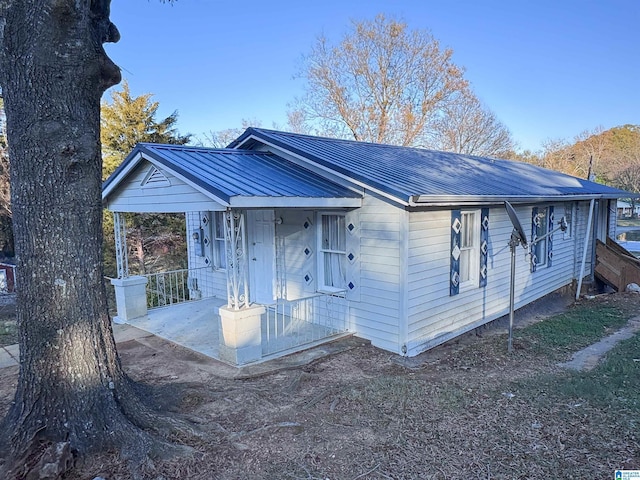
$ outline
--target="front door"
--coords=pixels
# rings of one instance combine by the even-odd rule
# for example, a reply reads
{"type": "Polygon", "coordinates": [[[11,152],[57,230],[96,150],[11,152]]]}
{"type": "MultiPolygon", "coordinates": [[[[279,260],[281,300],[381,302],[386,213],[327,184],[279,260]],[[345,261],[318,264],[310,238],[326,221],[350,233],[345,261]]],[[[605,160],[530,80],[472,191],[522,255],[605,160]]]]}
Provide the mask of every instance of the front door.
{"type": "Polygon", "coordinates": [[[272,304],[274,299],[274,289],[275,237],[275,216],[273,210],[248,210],[247,215],[247,229],[249,264],[249,294],[251,302],[263,304],[272,304]]]}

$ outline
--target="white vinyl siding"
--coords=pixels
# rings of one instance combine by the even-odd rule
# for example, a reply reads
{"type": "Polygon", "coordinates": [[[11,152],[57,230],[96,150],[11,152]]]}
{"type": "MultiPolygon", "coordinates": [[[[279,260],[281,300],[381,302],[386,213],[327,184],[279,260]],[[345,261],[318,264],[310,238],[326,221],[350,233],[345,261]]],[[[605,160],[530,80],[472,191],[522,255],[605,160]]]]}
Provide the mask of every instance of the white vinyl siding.
{"type": "Polygon", "coordinates": [[[189,232],[187,236],[187,245],[188,263],[189,269],[193,269],[191,276],[196,279],[198,289],[201,293],[202,298],[215,297],[226,299],[227,295],[227,286],[226,272],[223,270],[215,270],[212,266],[208,266],[205,262],[205,257],[200,255],[200,243],[196,244],[190,233],[194,231],[199,230],[201,223],[201,212],[187,212],[186,217],[186,231],[189,232]]]}
{"type": "Polygon", "coordinates": [[[357,223],[355,232],[346,240],[359,241],[359,259],[351,268],[357,269],[359,295],[356,300],[349,300],[352,330],[359,336],[369,339],[375,346],[400,354],[404,339],[401,335],[400,323],[407,321],[403,314],[402,296],[404,275],[401,265],[402,221],[405,217],[405,212],[373,196],[367,195],[363,202],[363,206],[355,212],[347,215],[347,225],[352,222],[357,223]]]}
{"type": "Polygon", "coordinates": [[[105,207],[112,211],[121,212],[156,213],[181,213],[189,211],[203,211],[211,209],[212,200],[205,195],[171,174],[159,168],[168,181],[170,185],[151,188],[142,185],[152,167],[151,162],[143,161],[131,174],[110,198],[109,202],[105,207]]]}
{"type": "Polygon", "coordinates": [[[282,223],[276,223],[275,228],[276,257],[274,274],[276,278],[278,297],[289,300],[293,300],[313,295],[316,291],[316,246],[315,233],[316,229],[314,212],[310,210],[290,209],[276,209],[275,218],[281,219],[282,223]]]}
{"type": "MultiPolygon", "coordinates": [[[[488,284],[483,288],[461,290],[460,294],[453,297],[449,296],[449,235],[451,214],[449,210],[422,212],[411,212],[409,222],[408,287],[408,336],[407,355],[414,355],[485,323],[508,314],[510,277],[510,251],[508,247],[512,226],[503,208],[491,208],[488,247],[488,284]]],[[[576,242],[573,238],[563,239],[562,233],[554,233],[554,261],[551,267],[543,268],[532,274],[529,267],[529,262],[524,249],[518,246],[516,265],[515,302],[517,308],[571,283],[573,275],[576,242]]],[[[522,223],[530,222],[532,211],[531,206],[515,208],[522,223]]],[[[564,204],[558,204],[555,209],[558,213],[563,212],[564,204]]]]}

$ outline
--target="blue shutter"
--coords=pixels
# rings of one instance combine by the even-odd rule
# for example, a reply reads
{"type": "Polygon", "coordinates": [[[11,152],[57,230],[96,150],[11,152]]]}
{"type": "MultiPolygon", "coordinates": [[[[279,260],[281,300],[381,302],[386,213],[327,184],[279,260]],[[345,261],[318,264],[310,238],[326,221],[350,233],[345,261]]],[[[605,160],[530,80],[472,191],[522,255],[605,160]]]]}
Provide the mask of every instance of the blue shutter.
{"type": "Polygon", "coordinates": [[[530,260],[530,268],[531,272],[535,272],[537,267],[538,262],[536,256],[536,244],[534,243],[537,237],[537,231],[536,218],[538,214],[538,207],[532,207],[531,234],[531,242],[530,253],[531,251],[530,260]]]}
{"type": "Polygon", "coordinates": [[[480,248],[479,283],[479,287],[485,287],[487,284],[488,254],[489,208],[481,208],[480,248]]]}
{"type": "MultiPolygon", "coordinates": [[[[546,251],[547,259],[547,266],[550,267],[552,266],[553,249],[553,235],[549,235],[547,238],[547,253],[546,251]]],[[[552,232],[554,227],[554,207],[549,205],[548,210],[548,218],[547,233],[552,232]]]]}
{"type": "Polygon", "coordinates": [[[461,221],[461,210],[451,210],[451,227],[450,231],[451,235],[450,250],[450,297],[459,294],[460,274],[460,259],[461,221]]]}

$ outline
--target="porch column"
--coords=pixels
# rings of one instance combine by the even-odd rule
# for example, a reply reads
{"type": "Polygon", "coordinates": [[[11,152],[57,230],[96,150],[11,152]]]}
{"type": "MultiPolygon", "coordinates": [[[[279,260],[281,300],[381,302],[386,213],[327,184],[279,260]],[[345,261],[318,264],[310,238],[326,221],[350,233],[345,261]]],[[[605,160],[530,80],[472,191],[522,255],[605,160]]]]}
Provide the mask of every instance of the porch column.
{"type": "Polygon", "coordinates": [[[147,315],[147,305],[146,290],[147,278],[142,276],[131,276],[131,277],[111,279],[111,282],[114,287],[117,307],[117,316],[113,318],[114,323],[126,323],[131,319],[147,315]]]}
{"type": "Polygon", "coordinates": [[[219,311],[221,322],[219,353],[220,359],[234,365],[242,365],[262,359],[261,318],[265,311],[265,307],[261,305],[256,305],[238,310],[228,307],[221,307],[219,311]]]}
{"type": "Polygon", "coordinates": [[[229,210],[224,213],[225,246],[227,261],[227,284],[228,308],[238,310],[245,308],[249,305],[248,277],[247,253],[245,227],[245,217],[242,212],[235,210],[229,210]]]}
{"type": "Polygon", "coordinates": [[[261,359],[262,355],[261,319],[266,307],[259,305],[249,306],[247,247],[245,224],[245,216],[242,212],[235,210],[229,210],[224,213],[225,244],[227,261],[227,288],[228,304],[220,309],[221,326],[219,352],[221,359],[235,365],[241,365],[261,359]]]}
{"type": "Polygon", "coordinates": [[[125,278],[129,276],[128,260],[128,256],[126,240],[126,222],[123,214],[119,212],[113,212],[115,245],[115,252],[118,278],[125,278]]]}

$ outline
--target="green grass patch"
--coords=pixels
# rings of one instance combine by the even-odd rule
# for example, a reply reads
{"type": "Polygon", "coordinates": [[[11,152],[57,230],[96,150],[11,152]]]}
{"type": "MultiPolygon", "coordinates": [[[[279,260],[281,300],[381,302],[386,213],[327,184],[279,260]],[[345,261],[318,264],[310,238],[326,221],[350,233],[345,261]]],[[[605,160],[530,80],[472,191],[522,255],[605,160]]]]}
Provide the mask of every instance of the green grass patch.
{"type": "Polygon", "coordinates": [[[617,224],[618,226],[623,227],[639,227],[640,229],[640,219],[618,219],[617,224]]]}
{"type": "Polygon", "coordinates": [[[585,400],[592,404],[617,409],[631,409],[640,412],[640,333],[630,339],[621,342],[608,353],[603,362],[590,372],[578,372],[558,383],[556,388],[562,395],[585,400]]]}
{"type": "Polygon", "coordinates": [[[523,329],[519,333],[519,337],[529,339],[540,353],[547,353],[555,357],[564,355],[568,352],[575,352],[599,340],[625,325],[630,317],[630,313],[609,305],[596,305],[588,304],[577,306],[564,313],[537,323],[523,329]]]}
{"type": "MultiPolygon", "coordinates": [[[[542,402],[574,404],[586,403],[594,407],[636,415],[640,410],[640,332],[631,338],[616,345],[593,370],[584,372],[566,371],[560,374],[546,374],[515,383],[515,387],[525,395],[542,402]]],[[[628,306],[620,308],[605,304],[601,305],[584,304],[576,307],[567,312],[530,326],[522,330],[522,337],[528,339],[535,347],[536,353],[546,354],[556,360],[566,360],[568,356],[591,344],[596,342],[625,326],[627,322],[636,312],[628,306]]]]}

